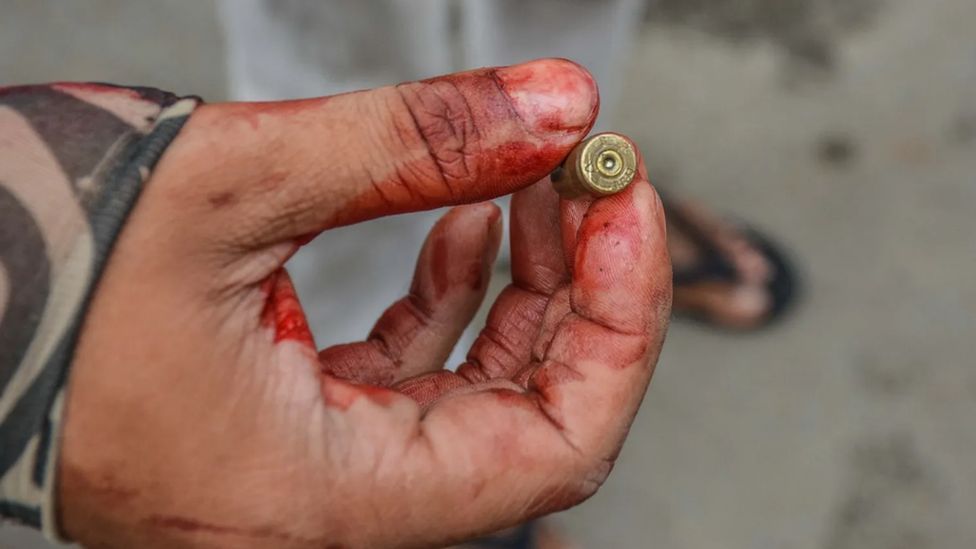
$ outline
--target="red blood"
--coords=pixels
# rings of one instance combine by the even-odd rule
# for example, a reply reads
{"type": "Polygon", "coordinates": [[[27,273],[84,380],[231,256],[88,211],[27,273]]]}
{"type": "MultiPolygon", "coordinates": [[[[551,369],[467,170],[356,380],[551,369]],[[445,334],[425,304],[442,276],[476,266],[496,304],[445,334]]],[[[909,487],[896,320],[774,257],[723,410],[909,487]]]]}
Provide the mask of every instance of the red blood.
{"type": "Polygon", "coordinates": [[[440,236],[435,239],[432,255],[431,275],[436,297],[441,297],[447,292],[450,287],[450,282],[448,244],[446,237],[440,236]]]}
{"type": "Polygon", "coordinates": [[[634,204],[633,187],[622,193],[602,199],[594,203],[581,226],[574,259],[572,297],[574,310],[601,323],[627,333],[644,333],[657,315],[649,306],[651,288],[645,276],[634,276],[650,265],[649,256],[652,249],[647,237],[647,231],[634,204]]]}
{"type": "Polygon", "coordinates": [[[560,115],[556,114],[549,114],[551,115],[537,116],[535,123],[539,130],[546,131],[575,131],[584,129],[585,126],[567,126],[560,115]]]}
{"type": "MultiPolygon", "coordinates": [[[[516,131],[510,133],[510,140],[491,146],[500,135],[481,134],[478,130],[504,126],[506,122],[519,124],[520,118],[495,71],[490,69],[437,78],[403,86],[410,96],[416,98],[417,109],[431,108],[430,117],[435,120],[461,113],[470,120],[472,127],[451,127],[455,140],[461,140],[461,151],[456,151],[457,142],[443,143],[448,149],[440,153],[463,152],[470,155],[464,162],[473,164],[453,175],[452,185],[465,188],[465,202],[475,202],[510,192],[544,177],[568,154],[572,144],[565,142],[565,135],[576,132],[581,136],[585,128],[568,128],[554,115],[544,121],[545,125],[559,128],[560,144],[552,144],[545,139],[546,129],[537,127],[535,123],[522,134],[516,131]]],[[[407,211],[429,209],[434,203],[432,197],[439,196],[438,203],[445,202],[443,181],[431,172],[431,159],[427,157],[409,161],[400,161],[387,178],[367,187],[344,207],[326,227],[354,223],[373,216],[407,211]]],[[[559,82],[579,81],[577,69],[566,66],[566,78],[559,78],[559,70],[554,71],[559,82]]],[[[403,138],[414,146],[423,146],[412,133],[403,138]]],[[[439,143],[426,143],[436,149],[439,143]]]]}
{"type": "Polygon", "coordinates": [[[595,262],[594,258],[590,256],[590,246],[597,246],[603,248],[603,253],[611,259],[603,261],[611,268],[623,268],[643,255],[637,247],[643,244],[640,235],[641,228],[632,209],[626,212],[613,212],[615,219],[601,223],[585,223],[579,236],[574,269],[574,287],[588,288],[597,287],[601,292],[612,288],[618,281],[619,276],[615,276],[612,269],[596,268],[583,268],[587,262],[595,262]],[[612,262],[615,258],[620,258],[620,262],[612,262]],[[626,246],[626,249],[616,249],[620,246],[626,246]]]}
{"type": "Polygon", "coordinates": [[[534,143],[522,141],[513,141],[498,146],[485,152],[482,160],[481,173],[488,174],[491,178],[506,183],[508,187],[514,181],[525,181],[534,182],[545,176],[561,162],[567,153],[567,147],[546,144],[541,146],[534,143]]]}
{"type": "Polygon", "coordinates": [[[2,86],[0,86],[0,96],[18,94],[24,94],[35,93],[47,90],[49,86],[45,85],[38,85],[33,85],[2,86]]]}
{"type": "MultiPolygon", "coordinates": [[[[467,272],[466,281],[471,289],[477,291],[482,290],[490,277],[490,272],[491,266],[489,263],[491,257],[487,257],[482,261],[476,261],[470,264],[467,272]]],[[[499,223],[501,212],[499,208],[492,208],[488,219],[486,239],[490,242],[497,242],[498,236],[493,236],[493,230],[499,223]]]]}
{"type": "MultiPolygon", "coordinates": [[[[577,95],[576,90],[587,83],[579,78],[579,71],[572,60],[562,59],[568,61],[569,65],[545,64],[545,79],[540,79],[537,74],[539,66],[532,64],[504,68],[506,78],[497,80],[504,91],[508,91],[524,87],[531,82],[535,83],[533,87],[538,88],[540,81],[548,84],[549,93],[556,95],[577,95]]],[[[491,71],[496,72],[497,68],[491,71]]]]}
{"type": "Polygon", "coordinates": [[[266,292],[267,299],[261,318],[262,325],[272,327],[275,333],[274,339],[276,343],[281,341],[292,340],[315,348],[314,339],[308,326],[306,318],[287,272],[282,268],[274,272],[261,284],[262,290],[266,292]]]}
{"type": "Polygon", "coordinates": [[[583,376],[569,366],[552,360],[547,360],[534,371],[526,387],[538,394],[541,400],[540,406],[553,422],[562,428],[564,424],[562,409],[563,405],[563,392],[559,390],[559,386],[567,383],[580,382],[586,380],[583,376]]]}
{"type": "Polygon", "coordinates": [[[483,265],[476,263],[472,263],[469,267],[466,279],[467,283],[471,289],[476,291],[481,289],[484,287],[486,275],[483,265]]]}
{"type": "MultiPolygon", "coordinates": [[[[526,184],[540,180],[559,164],[568,152],[566,147],[547,145],[540,146],[529,142],[510,142],[481,152],[477,157],[480,163],[477,172],[480,176],[477,181],[458,182],[471,188],[464,201],[471,203],[493,198],[501,194],[517,190],[526,184]]],[[[403,163],[388,179],[378,181],[374,186],[365,187],[345,205],[339,209],[321,230],[352,224],[381,215],[389,215],[411,211],[421,211],[431,209],[432,203],[430,196],[443,196],[443,187],[435,178],[403,180],[398,174],[428,173],[430,161],[426,158],[403,163]],[[413,189],[408,198],[399,198],[393,201],[383,197],[398,196],[406,185],[413,189]]],[[[446,197],[437,201],[447,201],[446,197]]]]}
{"type": "MultiPolygon", "coordinates": [[[[580,70],[573,62],[563,64],[546,63],[543,74],[538,74],[541,68],[537,63],[504,68],[503,77],[494,72],[499,86],[507,95],[514,96],[529,89],[535,94],[547,96],[582,97],[596,95],[595,84],[591,79],[580,78],[580,70]],[[589,88],[582,93],[584,87],[589,88]]],[[[569,124],[561,112],[550,113],[551,108],[533,108],[529,105],[522,104],[523,109],[527,108],[531,109],[531,121],[534,131],[551,132],[582,132],[588,129],[594,119],[599,108],[599,101],[594,101],[591,112],[580,125],[569,124]]]]}
{"type": "Polygon", "coordinates": [[[317,233],[310,233],[299,237],[294,240],[295,244],[300,247],[305,245],[312,241],[317,235],[317,233]]]}

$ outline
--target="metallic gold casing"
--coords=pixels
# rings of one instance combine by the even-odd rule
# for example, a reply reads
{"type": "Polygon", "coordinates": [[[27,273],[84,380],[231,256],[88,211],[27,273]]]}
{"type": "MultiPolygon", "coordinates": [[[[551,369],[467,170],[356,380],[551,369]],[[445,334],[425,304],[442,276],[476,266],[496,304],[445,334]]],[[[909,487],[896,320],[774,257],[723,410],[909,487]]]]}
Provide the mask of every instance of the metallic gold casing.
{"type": "Polygon", "coordinates": [[[555,189],[565,198],[574,198],[587,194],[599,197],[615,194],[626,188],[634,179],[637,169],[637,154],[631,142],[619,134],[611,133],[601,133],[587,139],[574,148],[560,168],[553,172],[552,181],[555,189]]]}

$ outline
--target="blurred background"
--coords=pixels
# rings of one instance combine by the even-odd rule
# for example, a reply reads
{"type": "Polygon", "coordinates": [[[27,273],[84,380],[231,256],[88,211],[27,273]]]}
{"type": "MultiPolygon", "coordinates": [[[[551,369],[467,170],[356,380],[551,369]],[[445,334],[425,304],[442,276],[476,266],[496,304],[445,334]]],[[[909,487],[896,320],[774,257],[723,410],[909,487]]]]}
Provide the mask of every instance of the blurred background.
{"type": "MultiPolygon", "coordinates": [[[[613,58],[620,66],[619,100],[601,125],[633,136],[643,148],[655,184],[766,229],[792,253],[803,275],[805,295],[786,321],[747,336],[717,331],[689,322],[675,321],[649,394],[613,475],[593,500],[554,519],[580,546],[594,548],[661,548],[908,549],[976,547],[976,123],[976,3],[971,0],[655,0],[640,8],[634,48],[613,58]]],[[[228,44],[220,13],[211,1],[0,0],[0,85],[61,80],[90,80],[153,86],[214,101],[234,96],[228,77],[228,44]]],[[[30,531],[0,526],[0,548],[48,547],[30,531]]],[[[391,233],[380,246],[404,248],[391,233]]]]}

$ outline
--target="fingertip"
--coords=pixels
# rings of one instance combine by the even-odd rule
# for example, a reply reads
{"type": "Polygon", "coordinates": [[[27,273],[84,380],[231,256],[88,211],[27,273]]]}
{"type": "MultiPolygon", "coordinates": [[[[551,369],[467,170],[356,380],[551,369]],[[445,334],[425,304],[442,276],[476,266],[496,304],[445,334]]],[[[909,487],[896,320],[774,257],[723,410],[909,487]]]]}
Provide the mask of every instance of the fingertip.
{"type": "Polygon", "coordinates": [[[491,232],[497,232],[500,238],[503,223],[502,218],[502,210],[498,205],[491,201],[486,201],[475,205],[479,207],[479,211],[485,216],[486,222],[491,232]]]}
{"type": "Polygon", "coordinates": [[[468,204],[452,207],[442,218],[441,222],[449,224],[457,224],[472,221],[486,225],[491,225],[500,221],[501,215],[501,209],[491,201],[477,202],[479,203],[468,204]]]}
{"type": "Polygon", "coordinates": [[[469,248],[473,245],[475,250],[481,250],[486,262],[493,263],[499,249],[502,235],[502,212],[500,207],[491,200],[478,203],[458,206],[451,209],[443,218],[444,226],[437,231],[461,236],[463,241],[459,242],[458,248],[469,248]],[[465,235],[478,239],[477,243],[471,242],[465,235]]]}
{"type": "Polygon", "coordinates": [[[649,226],[651,227],[659,225],[663,221],[664,213],[663,206],[659,195],[655,187],[644,176],[636,181],[632,186],[633,200],[638,209],[639,214],[642,219],[646,219],[649,226]]]}
{"type": "Polygon", "coordinates": [[[595,79],[582,65],[566,59],[549,58],[497,69],[495,74],[516,112],[529,129],[536,133],[567,132],[586,134],[593,125],[599,110],[599,92],[595,79]]]}
{"type": "Polygon", "coordinates": [[[671,283],[671,269],[664,232],[663,214],[656,191],[647,182],[637,182],[620,193],[594,201],[580,225],[573,263],[573,305],[586,317],[631,333],[645,332],[659,315],[658,310],[670,303],[671,283]]]}
{"type": "MultiPolygon", "coordinates": [[[[650,225],[658,230],[662,241],[666,241],[666,223],[664,206],[660,194],[655,186],[650,180],[646,163],[640,148],[631,140],[637,155],[637,172],[636,179],[631,185],[635,194],[635,200],[643,202],[647,209],[645,210],[650,221],[650,225]]],[[[667,253],[666,245],[663,252],[667,253]]]]}

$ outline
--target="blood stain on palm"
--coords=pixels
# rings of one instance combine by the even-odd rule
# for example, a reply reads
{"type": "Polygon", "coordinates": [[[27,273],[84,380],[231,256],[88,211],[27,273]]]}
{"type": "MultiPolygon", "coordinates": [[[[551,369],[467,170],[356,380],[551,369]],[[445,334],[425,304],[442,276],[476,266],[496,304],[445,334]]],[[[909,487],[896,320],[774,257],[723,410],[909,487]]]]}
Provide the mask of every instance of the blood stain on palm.
{"type": "Polygon", "coordinates": [[[267,297],[261,316],[261,325],[274,329],[274,339],[275,343],[292,340],[315,348],[314,340],[293,285],[287,272],[282,268],[271,274],[262,284],[262,289],[267,297]]]}

